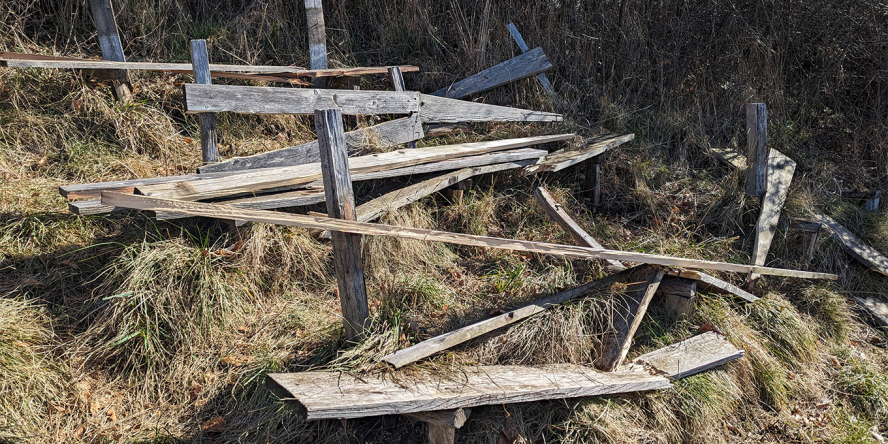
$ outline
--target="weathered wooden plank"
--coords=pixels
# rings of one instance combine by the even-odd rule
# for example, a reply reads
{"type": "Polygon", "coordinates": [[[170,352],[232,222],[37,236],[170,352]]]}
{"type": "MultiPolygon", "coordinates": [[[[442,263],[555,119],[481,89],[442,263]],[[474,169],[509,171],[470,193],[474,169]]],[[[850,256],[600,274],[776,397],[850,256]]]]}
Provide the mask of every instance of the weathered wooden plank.
{"type": "Polygon", "coordinates": [[[635,359],[631,363],[621,367],[619,371],[646,371],[656,375],[665,375],[673,379],[681,379],[724,364],[743,357],[745,352],[735,347],[723,336],[715,332],[709,331],[683,341],[643,355],[635,359]]]}
{"type": "Polygon", "coordinates": [[[712,153],[715,154],[716,158],[732,166],[741,171],[746,169],[747,165],[745,156],[730,148],[715,146],[710,146],[712,153]]]}
{"type": "Polygon", "coordinates": [[[855,301],[872,316],[872,317],[881,327],[888,327],[888,304],[871,298],[864,298],[854,297],[855,301]]]}
{"type": "MultiPolygon", "coordinates": [[[[90,7],[97,32],[97,36],[103,59],[116,62],[124,62],[125,58],[110,0],[90,0],[90,7]]],[[[127,103],[131,97],[132,86],[128,73],[124,70],[113,70],[114,86],[115,92],[119,100],[127,103]]]]}
{"type": "MultiPolygon", "coordinates": [[[[305,7],[309,46],[310,67],[314,70],[327,69],[327,60],[326,37],[325,24],[323,11],[322,0],[304,0],[305,7]]],[[[315,80],[315,86],[321,88],[325,87],[325,81],[320,77],[315,80]]]]}
{"type": "Polygon", "coordinates": [[[459,409],[437,411],[421,412],[406,413],[403,415],[419,421],[444,427],[460,428],[465,424],[471,413],[472,408],[457,408],[459,409]]]}
{"type": "Polygon", "coordinates": [[[423,122],[428,123],[490,122],[559,122],[564,119],[560,114],[491,105],[421,94],[421,118],[423,122]]]}
{"type": "Polygon", "coordinates": [[[112,192],[102,192],[102,204],[142,210],[179,212],[193,215],[224,219],[249,221],[324,230],[333,230],[368,235],[375,235],[479,247],[485,247],[516,251],[521,251],[585,259],[608,259],[689,268],[710,269],[743,273],[755,272],[760,274],[812,279],[822,279],[837,280],[837,276],[833,274],[762,267],[696,259],[680,258],[650,254],[590,248],[521,240],[516,240],[379,224],[347,221],[327,218],[267,211],[240,209],[224,205],[183,201],[112,192]]]}
{"type": "Polygon", "coordinates": [[[552,65],[541,48],[538,47],[530,51],[494,66],[432,93],[432,95],[457,99],[492,89],[502,85],[540,73],[552,68],[552,65]]]}
{"type": "Polygon", "coordinates": [[[87,199],[100,197],[102,191],[114,191],[119,192],[132,193],[136,187],[146,185],[165,184],[208,179],[228,176],[233,173],[222,172],[220,173],[198,174],[191,174],[183,175],[113,181],[92,183],[63,185],[59,187],[59,192],[61,196],[70,200],[79,199],[87,199]]]}
{"type": "Polygon", "coordinates": [[[530,175],[542,172],[556,172],[584,161],[593,157],[598,156],[615,147],[621,145],[634,139],[635,134],[618,135],[609,134],[586,139],[584,147],[578,150],[563,149],[552,153],[544,159],[538,164],[525,168],[525,174],[530,175]]]}
{"type": "MultiPolygon", "coordinates": [[[[303,144],[250,156],[233,158],[227,161],[200,167],[198,171],[202,174],[210,172],[229,171],[240,171],[261,168],[268,168],[300,165],[310,163],[319,162],[318,142],[317,140],[303,144]]],[[[371,142],[383,147],[393,146],[421,139],[425,135],[417,113],[411,116],[393,120],[365,128],[345,133],[347,146],[350,154],[366,146],[371,142]]]]}
{"type": "Polygon", "coordinates": [[[612,308],[612,329],[605,334],[602,343],[602,351],[595,364],[600,369],[607,371],[613,371],[620,366],[627,355],[635,333],[640,325],[648,306],[659,286],[664,274],[662,269],[651,267],[643,267],[633,270],[628,279],[634,283],[629,286],[628,293],[621,303],[615,302],[618,306],[612,308]]]}
{"type": "Polygon", "coordinates": [[[888,275],[888,258],[856,236],[841,225],[831,218],[823,214],[815,214],[814,220],[826,226],[830,231],[833,238],[840,242],[842,246],[849,254],[872,270],[880,273],[884,275],[888,275]]]}
{"type": "Polygon", "coordinates": [[[698,281],[679,277],[665,276],[661,282],[655,295],[659,299],[659,303],[667,313],[677,317],[683,316],[688,317],[692,315],[696,297],[696,289],[698,281]]]}
{"type": "Polygon", "coordinates": [[[764,194],[767,186],[766,181],[766,170],[768,162],[767,135],[767,115],[765,103],[747,103],[746,107],[747,125],[747,194],[761,198],[764,194]]]}
{"type": "Polygon", "coordinates": [[[416,92],[298,89],[288,88],[219,85],[184,84],[186,112],[226,112],[268,114],[312,114],[316,108],[336,106],[345,114],[354,115],[381,114],[407,114],[420,112],[420,94],[416,92]]]}
{"type": "MultiPolygon", "coordinates": [[[[767,182],[765,192],[762,201],[762,209],[756,227],[756,232],[753,253],[753,264],[758,265],[764,265],[769,251],[792,180],[796,166],[794,161],[775,149],[771,149],[767,162],[767,182]]],[[[748,281],[754,281],[757,276],[751,275],[748,281]]]]}
{"type": "MultiPolygon", "coordinates": [[[[326,203],[329,217],[349,221],[356,221],[356,211],[351,180],[341,111],[337,109],[317,110],[314,114],[315,125],[318,136],[326,203]]],[[[361,236],[357,234],[332,231],[332,238],[334,265],[339,291],[339,295],[347,340],[354,340],[363,334],[369,313],[364,275],[361,245],[361,236]]]]}
{"type": "MultiPolygon", "coordinates": [[[[146,195],[174,198],[182,200],[198,200],[222,197],[254,192],[276,188],[307,184],[321,177],[320,163],[313,163],[303,165],[256,171],[249,171],[225,177],[196,181],[142,186],[135,188],[138,193],[146,195]]],[[[351,158],[349,164],[352,173],[382,171],[456,158],[569,139],[574,135],[560,135],[531,137],[425,148],[401,150],[351,158]]]]}
{"type": "MultiPolygon", "coordinates": [[[[546,213],[579,244],[592,248],[601,249],[605,248],[586,232],[572,219],[563,206],[557,203],[548,191],[544,187],[539,187],[534,191],[534,195],[537,201],[543,208],[546,213]]],[[[618,271],[626,269],[619,261],[612,260],[607,260],[611,268],[618,271]]]]}
{"type": "Polygon", "coordinates": [[[533,302],[527,305],[500,315],[474,323],[426,340],[383,357],[382,360],[394,366],[399,368],[500,328],[516,323],[558,305],[579,297],[591,291],[604,288],[616,282],[626,279],[630,274],[631,270],[625,270],[617,273],[550,296],[533,302]]]}
{"type": "MultiPolygon", "coordinates": [[[[203,164],[218,162],[219,158],[218,149],[216,143],[216,116],[213,112],[199,113],[200,123],[200,136],[203,164]]],[[[195,83],[207,85],[211,84],[211,79],[209,67],[209,59],[208,52],[205,40],[192,40],[190,43],[190,51],[195,79],[195,83]]]]}
{"type": "MultiPolygon", "coordinates": [[[[235,199],[222,202],[233,207],[258,210],[263,210],[304,206],[317,204],[325,201],[325,192],[322,186],[310,189],[299,190],[252,197],[235,199]]],[[[155,212],[154,217],[159,220],[170,220],[191,217],[190,215],[186,214],[170,212],[155,212]]]]}
{"type": "Polygon", "coordinates": [[[593,207],[598,207],[600,203],[601,186],[600,175],[600,163],[601,155],[597,155],[592,157],[585,161],[586,168],[584,178],[583,193],[590,198],[591,198],[593,207]]]}
{"type": "Polygon", "coordinates": [[[434,424],[428,424],[428,428],[429,444],[456,444],[456,428],[434,424]]]}
{"type": "Polygon", "coordinates": [[[682,270],[666,269],[666,273],[671,276],[675,276],[695,280],[697,281],[701,290],[713,292],[725,292],[733,294],[750,302],[754,302],[760,298],[732,284],[705,273],[696,271],[682,270]]]}
{"type": "MultiPolygon", "coordinates": [[[[537,77],[540,83],[549,95],[555,106],[559,109],[563,108],[560,100],[551,83],[545,73],[538,73],[537,77]]],[[[511,36],[512,36],[520,50],[524,53],[528,52],[529,48],[517,28],[513,23],[509,23],[507,27],[511,36]]]]}
{"type": "MultiPolygon", "coordinates": [[[[396,91],[407,91],[406,86],[404,80],[402,71],[397,67],[391,67],[388,72],[393,85],[393,89],[396,91]]],[[[416,144],[415,139],[408,142],[408,148],[416,148],[416,144]]],[[[419,133],[425,133],[422,129],[422,123],[419,124],[420,129],[419,133]]],[[[412,116],[418,121],[419,117],[417,113],[412,116]]]]}
{"type": "Polygon", "coordinates": [[[389,378],[384,375],[354,375],[333,371],[268,374],[269,383],[280,386],[305,408],[307,419],[357,418],[389,414],[400,414],[433,410],[443,410],[488,405],[593,396],[670,388],[671,384],[666,378],[636,371],[603,374],[583,366],[564,364],[539,366],[495,366],[461,367],[457,373],[444,375],[427,373],[396,374],[389,378]]]}

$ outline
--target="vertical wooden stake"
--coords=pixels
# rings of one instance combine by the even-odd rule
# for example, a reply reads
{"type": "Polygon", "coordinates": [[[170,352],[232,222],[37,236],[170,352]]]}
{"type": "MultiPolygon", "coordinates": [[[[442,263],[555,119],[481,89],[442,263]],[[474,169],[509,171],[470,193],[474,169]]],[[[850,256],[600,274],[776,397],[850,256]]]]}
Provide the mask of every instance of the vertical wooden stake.
{"type": "MultiPolygon", "coordinates": [[[[200,113],[200,135],[203,164],[219,162],[218,148],[216,144],[216,117],[214,113],[200,113]]],[[[195,80],[196,84],[211,84],[211,79],[208,54],[207,48],[205,40],[192,40],[190,43],[190,49],[195,80]]]]}
{"type": "MultiPolygon", "coordinates": [[[[539,73],[537,77],[540,83],[549,95],[553,103],[557,109],[562,109],[562,105],[551,83],[545,73],[539,73]]],[[[515,41],[522,53],[527,53],[530,49],[524,40],[517,28],[512,22],[507,25],[509,32],[515,41]]]]}
{"type": "MultiPolygon", "coordinates": [[[[337,109],[315,110],[315,124],[318,137],[326,201],[329,217],[353,221],[357,220],[352,185],[349,168],[341,110],[337,109]]],[[[365,329],[365,322],[369,315],[363,267],[360,235],[331,231],[334,260],[334,266],[339,290],[339,294],[347,339],[352,340],[360,336],[365,329]]]]}
{"type": "Polygon", "coordinates": [[[600,203],[600,155],[590,158],[585,162],[586,166],[584,185],[584,193],[592,199],[592,203],[594,208],[598,207],[600,203]]]}
{"type": "MultiPolygon", "coordinates": [[[[90,0],[90,6],[97,32],[97,36],[104,60],[122,62],[126,61],[111,5],[109,0],[90,0]]],[[[126,103],[130,100],[132,88],[130,79],[126,70],[112,70],[114,90],[119,101],[126,103]]]]}
{"type": "Polygon", "coordinates": [[[873,193],[873,197],[865,201],[865,211],[877,211],[879,210],[881,191],[878,190],[873,193]]]}
{"type": "Polygon", "coordinates": [[[697,286],[697,281],[695,280],[677,277],[665,276],[658,287],[656,295],[660,296],[661,300],[660,303],[666,312],[680,319],[683,315],[686,319],[692,315],[695,301],[697,286]]]}
{"type": "MultiPolygon", "coordinates": [[[[403,77],[403,73],[399,67],[391,67],[387,69],[395,91],[406,91],[405,83],[403,77]]],[[[412,141],[408,143],[408,148],[416,148],[416,141],[412,141]]]]}
{"type": "Polygon", "coordinates": [[[747,194],[760,198],[764,195],[766,188],[766,171],[768,159],[767,140],[767,115],[765,103],[750,103],[746,105],[747,129],[747,194]]]}
{"type": "MultiPolygon", "coordinates": [[[[327,69],[327,55],[325,29],[322,0],[304,0],[306,15],[309,45],[310,67],[312,70],[319,69],[327,69]]],[[[317,77],[312,80],[316,88],[323,88],[326,86],[326,79],[322,77],[317,77]]]]}
{"type": "Polygon", "coordinates": [[[428,423],[429,440],[429,444],[455,444],[456,428],[448,426],[428,423]]]}

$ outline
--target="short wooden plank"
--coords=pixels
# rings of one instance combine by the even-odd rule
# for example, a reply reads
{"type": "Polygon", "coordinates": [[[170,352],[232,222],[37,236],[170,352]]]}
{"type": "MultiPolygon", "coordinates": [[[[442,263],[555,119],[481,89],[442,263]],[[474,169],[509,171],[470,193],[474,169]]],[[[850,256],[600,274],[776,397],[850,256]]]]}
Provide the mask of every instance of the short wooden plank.
{"type": "MultiPolygon", "coordinates": [[[[753,264],[758,265],[764,265],[779,221],[781,212],[786,200],[796,166],[794,161],[775,149],[771,149],[767,163],[767,184],[762,203],[762,209],[756,227],[756,232],[753,253],[753,264]]],[[[755,276],[750,276],[751,281],[755,280],[755,276]]]]}
{"type": "Polygon", "coordinates": [[[635,134],[618,135],[608,134],[591,138],[585,139],[585,146],[579,150],[563,149],[552,153],[544,159],[538,164],[525,168],[525,174],[530,175],[542,172],[556,172],[585,161],[593,157],[598,156],[613,148],[635,139],[635,134]]]}
{"type": "Polygon", "coordinates": [[[149,178],[78,184],[63,185],[59,187],[59,194],[69,200],[97,198],[101,196],[101,191],[112,191],[132,193],[136,187],[140,186],[183,182],[187,181],[204,180],[212,178],[225,177],[233,174],[228,172],[223,172],[219,173],[199,174],[192,174],[149,178]]]}
{"type": "MultiPolygon", "coordinates": [[[[317,110],[314,114],[315,125],[318,136],[326,203],[329,217],[349,221],[356,221],[356,212],[343,126],[342,113],[339,109],[317,110]]],[[[332,231],[332,238],[334,265],[339,291],[339,296],[347,340],[355,340],[363,334],[369,314],[362,256],[362,240],[359,234],[332,231]]]]}
{"type": "Polygon", "coordinates": [[[744,290],[739,287],[705,273],[697,271],[666,269],[666,273],[671,276],[681,277],[698,281],[698,286],[702,291],[719,292],[726,292],[732,294],[750,302],[754,302],[760,298],[744,290]]]}
{"type": "Polygon", "coordinates": [[[855,301],[872,316],[875,321],[882,327],[888,327],[888,304],[876,300],[872,298],[862,299],[864,298],[854,297],[855,301]]]}
{"type": "MultiPolygon", "coordinates": [[[[601,249],[605,249],[600,243],[586,232],[572,219],[563,206],[557,203],[548,191],[544,187],[539,187],[535,190],[534,195],[537,201],[543,208],[545,212],[575,240],[578,244],[592,248],[601,249]]],[[[613,270],[624,270],[626,267],[618,261],[612,260],[607,260],[613,270]]]]}
{"type": "MultiPolygon", "coordinates": [[[[203,163],[206,164],[218,162],[219,156],[216,140],[216,117],[214,113],[199,113],[200,125],[200,137],[203,163]]],[[[195,79],[195,83],[207,85],[211,84],[211,79],[209,67],[209,59],[208,52],[205,40],[192,40],[190,43],[190,51],[195,79]]]]}
{"type": "Polygon", "coordinates": [[[102,192],[102,201],[104,205],[152,211],[170,211],[214,218],[257,222],[324,230],[333,230],[366,235],[375,235],[479,247],[528,252],[586,259],[608,259],[689,268],[710,269],[743,273],[755,272],[760,274],[802,278],[837,280],[837,276],[833,274],[762,267],[686,258],[679,258],[652,254],[598,249],[521,240],[516,240],[371,223],[346,221],[327,218],[259,210],[240,209],[224,205],[192,202],[113,192],[102,192]]]}
{"type": "Polygon", "coordinates": [[[463,98],[467,96],[489,90],[545,71],[553,67],[542,49],[538,47],[523,54],[501,63],[432,93],[432,95],[456,99],[463,98]]]}
{"type": "Polygon", "coordinates": [[[767,115],[765,103],[746,103],[747,131],[747,194],[761,198],[764,194],[767,186],[766,179],[768,159],[767,138],[767,115]]]}
{"type": "MultiPolygon", "coordinates": [[[[222,197],[254,192],[275,188],[307,184],[321,177],[320,163],[312,163],[303,165],[256,171],[249,171],[224,177],[198,181],[142,186],[135,188],[140,194],[186,200],[198,200],[222,197]]],[[[425,148],[400,150],[351,158],[349,164],[352,173],[358,173],[382,171],[457,158],[569,139],[574,135],[541,136],[425,148]]]]}
{"type": "Polygon", "coordinates": [[[746,169],[747,167],[746,157],[743,155],[730,148],[715,146],[711,146],[710,148],[712,152],[719,160],[732,166],[741,171],[746,169]]]}
{"type": "MultiPolygon", "coordinates": [[[[97,32],[97,36],[103,59],[115,62],[125,62],[125,58],[110,0],[90,0],[90,7],[97,32]]],[[[132,87],[128,73],[124,70],[118,69],[113,71],[115,93],[120,101],[126,102],[130,100],[132,87]]]]}
{"type": "Polygon", "coordinates": [[[424,123],[449,123],[472,122],[558,122],[563,121],[563,116],[559,114],[484,104],[441,97],[425,94],[421,94],[421,118],[424,123]]]}
{"type": "Polygon", "coordinates": [[[692,337],[688,339],[652,352],[643,355],[635,359],[630,363],[620,368],[621,371],[639,370],[643,369],[655,375],[665,375],[673,379],[682,379],[743,357],[745,352],[733,346],[723,335],[710,331],[692,337]]]}
{"type": "Polygon", "coordinates": [[[457,408],[459,409],[437,411],[421,412],[407,413],[403,415],[416,420],[444,427],[460,428],[465,424],[471,413],[472,408],[457,408]]]}
{"type": "Polygon", "coordinates": [[[621,303],[614,301],[618,305],[613,308],[612,318],[612,329],[604,335],[601,354],[596,361],[596,367],[605,371],[613,371],[619,367],[627,355],[632,343],[633,338],[664,275],[664,271],[658,268],[650,267],[643,267],[633,270],[628,279],[633,283],[629,285],[628,293],[621,303]]]}
{"type": "MultiPolygon", "coordinates": [[[[211,172],[230,171],[240,171],[252,169],[291,166],[320,162],[317,140],[304,144],[249,156],[234,158],[226,161],[200,167],[198,171],[202,174],[211,172]]],[[[417,113],[408,117],[401,118],[368,127],[345,133],[347,146],[350,154],[355,152],[372,142],[380,147],[388,147],[410,142],[423,138],[423,129],[417,113]]]]}
{"type": "Polygon", "coordinates": [[[579,297],[591,291],[605,288],[616,282],[622,281],[630,275],[631,271],[625,270],[617,273],[550,296],[533,302],[520,308],[460,328],[426,340],[383,357],[383,361],[399,368],[500,328],[516,323],[551,308],[579,297]]]}
{"type": "Polygon", "coordinates": [[[564,364],[538,366],[495,366],[461,367],[458,372],[451,374],[416,372],[387,376],[383,374],[354,375],[335,371],[319,371],[296,373],[273,373],[268,375],[270,384],[279,386],[304,407],[308,420],[357,418],[390,414],[397,414],[524,402],[593,396],[671,388],[671,383],[666,378],[636,371],[604,374],[583,366],[564,364]]]}
{"type": "MultiPolygon", "coordinates": [[[[555,106],[559,109],[563,108],[560,100],[551,83],[545,73],[538,73],[537,77],[540,83],[549,95],[555,106]]],[[[513,23],[509,23],[507,26],[509,32],[515,41],[520,50],[524,53],[528,52],[529,48],[517,28],[513,23]]]]}
{"type": "Polygon", "coordinates": [[[221,85],[184,84],[186,111],[191,113],[208,112],[229,112],[257,114],[313,114],[315,109],[334,107],[339,108],[343,114],[354,115],[387,114],[407,114],[420,112],[420,94],[416,92],[350,90],[327,90],[221,85]]]}
{"type": "Polygon", "coordinates": [[[830,230],[832,237],[838,241],[849,254],[869,268],[884,275],[888,275],[888,259],[884,255],[874,248],[869,245],[831,218],[823,214],[815,214],[814,220],[823,224],[830,230]]]}
{"type": "Polygon", "coordinates": [[[693,313],[695,303],[697,282],[696,280],[670,276],[665,276],[661,282],[655,295],[660,305],[666,312],[676,317],[690,317],[693,313]]]}

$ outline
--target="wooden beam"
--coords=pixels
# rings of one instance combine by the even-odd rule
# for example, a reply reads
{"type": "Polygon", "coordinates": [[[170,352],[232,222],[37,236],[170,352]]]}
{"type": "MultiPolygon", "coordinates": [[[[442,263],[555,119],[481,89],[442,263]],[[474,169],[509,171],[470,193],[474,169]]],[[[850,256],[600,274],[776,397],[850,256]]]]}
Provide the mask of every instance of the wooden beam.
{"type": "Polygon", "coordinates": [[[704,260],[672,257],[652,254],[598,249],[521,240],[516,240],[379,224],[346,221],[327,218],[267,211],[240,209],[224,205],[183,201],[112,192],[102,192],[102,204],[119,207],[155,211],[173,211],[199,216],[303,227],[310,229],[333,230],[366,235],[376,235],[433,242],[441,242],[469,246],[528,252],[584,259],[611,259],[686,268],[710,269],[743,273],[756,272],[760,274],[812,279],[822,279],[837,280],[837,276],[832,274],[771,268],[704,260]]]}
{"type": "MultiPolygon", "coordinates": [[[[342,112],[337,109],[316,110],[314,119],[319,142],[326,202],[329,218],[356,221],[356,213],[343,126],[342,112]]],[[[339,291],[339,295],[347,340],[354,340],[363,335],[367,318],[369,317],[361,247],[362,240],[359,234],[332,231],[332,238],[334,265],[339,291]]]]}
{"type": "MultiPolygon", "coordinates": [[[[308,34],[310,66],[312,70],[327,69],[327,61],[326,36],[322,0],[304,0],[308,34]]],[[[325,87],[325,81],[321,77],[315,80],[315,86],[319,88],[325,87]]]]}
{"type": "Polygon", "coordinates": [[[635,134],[618,135],[609,134],[585,139],[586,146],[578,150],[563,149],[552,153],[544,159],[538,164],[525,168],[525,174],[530,175],[542,172],[556,172],[584,161],[593,157],[598,156],[615,147],[621,145],[634,139],[635,134]]]}
{"type": "MultiPolygon", "coordinates": [[[[257,171],[249,171],[225,177],[198,181],[142,186],[135,188],[138,193],[152,196],[173,198],[183,200],[198,200],[223,197],[282,187],[304,185],[321,178],[320,163],[302,165],[257,171]]],[[[348,164],[352,173],[376,172],[492,152],[569,139],[574,135],[560,135],[531,137],[416,149],[400,150],[351,158],[348,164]]]]}
{"type": "MultiPolygon", "coordinates": [[[[119,62],[124,62],[125,58],[110,0],[90,0],[90,7],[97,32],[97,37],[103,58],[110,61],[119,62]]],[[[128,102],[131,98],[132,85],[128,73],[124,70],[117,69],[113,71],[113,84],[116,95],[121,102],[128,102]]]]}
{"type": "Polygon", "coordinates": [[[268,375],[268,382],[290,393],[293,399],[303,406],[308,420],[340,418],[344,419],[391,414],[401,414],[432,410],[440,410],[536,401],[644,391],[670,388],[671,384],[666,378],[635,371],[603,374],[583,366],[566,364],[537,366],[494,366],[462,367],[454,374],[415,372],[388,377],[383,374],[354,375],[336,371],[315,371],[295,373],[273,373],[268,375]]]}
{"type": "MultiPolygon", "coordinates": [[[[199,114],[200,122],[200,137],[203,163],[206,164],[218,162],[219,158],[218,149],[216,143],[216,117],[214,113],[209,112],[199,114]]],[[[209,68],[209,59],[208,52],[205,40],[191,40],[190,45],[190,50],[195,78],[195,83],[207,85],[211,84],[211,78],[209,68]]]]}
{"type": "Polygon", "coordinates": [[[592,157],[585,161],[586,167],[584,181],[584,193],[587,197],[591,198],[593,207],[597,208],[600,203],[600,191],[601,187],[600,176],[600,161],[601,155],[597,155],[592,157]]]}
{"type": "Polygon", "coordinates": [[[596,367],[605,371],[613,371],[620,366],[628,353],[632,340],[655,293],[664,275],[664,271],[658,268],[650,267],[642,267],[633,271],[628,278],[632,283],[629,287],[627,296],[620,302],[614,301],[618,306],[612,308],[612,329],[604,335],[601,354],[596,361],[596,367]]]}
{"type": "Polygon", "coordinates": [[[558,122],[563,121],[563,116],[559,114],[484,104],[421,94],[421,118],[424,123],[449,123],[472,122],[558,122]]]}
{"type": "MultiPolygon", "coordinates": [[[[317,204],[325,202],[325,192],[324,187],[321,186],[310,189],[292,191],[231,200],[223,202],[225,205],[229,205],[236,208],[241,208],[259,210],[264,210],[304,206],[317,204]]],[[[191,217],[187,214],[171,212],[154,212],[155,218],[159,220],[170,220],[191,217]]]]}
{"type": "MultiPolygon", "coordinates": [[[[563,108],[562,104],[546,74],[542,72],[536,75],[543,88],[545,89],[556,108],[561,109],[563,108]]],[[[515,41],[520,50],[524,53],[528,52],[529,48],[517,28],[512,22],[507,25],[510,34],[515,41]]]]}
{"type": "Polygon", "coordinates": [[[888,327],[888,304],[871,298],[862,299],[864,298],[854,297],[854,299],[865,311],[869,313],[874,320],[882,327],[888,327]]]}
{"type": "Polygon", "coordinates": [[[856,236],[841,225],[831,218],[823,214],[815,214],[814,221],[818,222],[826,226],[830,231],[833,238],[840,242],[842,246],[849,254],[872,270],[880,273],[884,275],[888,275],[888,258],[856,236]]]}
{"type": "Polygon", "coordinates": [[[766,169],[768,161],[767,136],[767,115],[765,103],[746,103],[747,131],[747,194],[760,198],[764,195],[766,187],[766,169]]]}
{"type": "MultiPolygon", "coordinates": [[[[775,149],[771,149],[767,162],[767,182],[765,192],[762,201],[762,209],[756,227],[756,232],[753,253],[753,264],[758,265],[764,265],[780,218],[780,214],[785,203],[796,167],[796,163],[791,159],[775,149]]],[[[758,277],[752,274],[747,281],[752,282],[758,277]]]]}
{"type": "Polygon", "coordinates": [[[383,357],[382,360],[394,366],[399,368],[500,328],[516,323],[558,305],[579,297],[591,291],[605,288],[616,282],[626,279],[630,273],[629,269],[550,296],[509,312],[465,326],[447,333],[442,334],[383,357]]]}
{"type": "Polygon", "coordinates": [[[805,262],[809,263],[813,260],[820,234],[824,225],[818,222],[809,222],[794,220],[790,225],[791,229],[802,231],[802,256],[805,262]]]}
{"type": "Polygon", "coordinates": [[[747,167],[746,157],[743,155],[730,148],[718,146],[710,146],[710,149],[717,159],[741,171],[746,169],[747,167]]]}
{"type": "Polygon", "coordinates": [[[701,290],[711,292],[726,292],[732,294],[750,302],[754,302],[760,298],[734,285],[710,275],[699,271],[682,270],[666,269],[666,273],[671,276],[681,277],[698,281],[698,286],[701,290]]]}
{"type": "Polygon", "coordinates": [[[696,296],[696,289],[698,281],[684,278],[669,276],[665,276],[661,282],[655,296],[659,297],[659,304],[665,311],[673,316],[690,318],[693,312],[696,296]]]}
{"type": "Polygon", "coordinates": [[[673,379],[681,379],[727,363],[740,358],[744,356],[744,351],[733,346],[723,335],[710,331],[695,336],[683,341],[643,355],[635,359],[631,363],[621,367],[619,371],[646,371],[656,375],[665,375],[673,379]]]}
{"type": "Polygon", "coordinates": [[[428,426],[428,430],[429,444],[456,444],[456,429],[452,427],[438,425],[429,423],[428,426]]]}
{"type": "MultiPolygon", "coordinates": [[[[234,158],[224,162],[202,166],[198,170],[201,174],[224,171],[241,171],[255,169],[301,165],[320,161],[318,150],[318,140],[303,144],[250,156],[234,158]]],[[[424,138],[423,129],[417,113],[408,117],[401,118],[368,127],[345,133],[346,143],[350,154],[354,153],[372,143],[382,147],[394,146],[424,138]]]]}
{"type": "Polygon", "coordinates": [[[494,66],[432,93],[432,95],[456,99],[460,99],[470,95],[486,91],[511,82],[540,73],[553,68],[542,49],[538,47],[530,51],[494,66]]]}
{"type": "Polygon", "coordinates": [[[456,408],[458,409],[407,413],[402,415],[412,419],[443,427],[461,428],[465,423],[471,414],[471,408],[456,408]]]}

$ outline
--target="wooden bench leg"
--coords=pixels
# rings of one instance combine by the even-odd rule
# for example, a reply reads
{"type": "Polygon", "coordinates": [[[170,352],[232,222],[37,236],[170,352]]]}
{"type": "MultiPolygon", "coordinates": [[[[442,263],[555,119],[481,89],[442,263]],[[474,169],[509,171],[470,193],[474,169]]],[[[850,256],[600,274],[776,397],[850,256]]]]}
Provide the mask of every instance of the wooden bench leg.
{"type": "Polygon", "coordinates": [[[600,155],[591,158],[586,161],[586,169],[583,189],[586,196],[592,200],[592,204],[595,209],[600,205],[600,155]]]}
{"type": "Polygon", "coordinates": [[[428,423],[429,443],[431,444],[454,444],[455,442],[456,429],[457,428],[428,423]]]}

